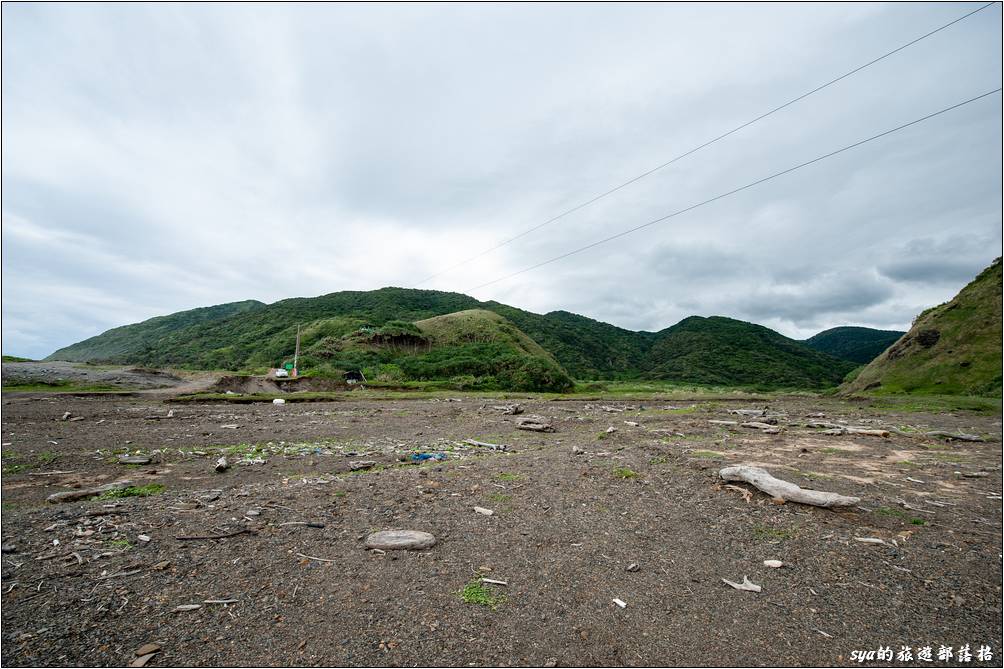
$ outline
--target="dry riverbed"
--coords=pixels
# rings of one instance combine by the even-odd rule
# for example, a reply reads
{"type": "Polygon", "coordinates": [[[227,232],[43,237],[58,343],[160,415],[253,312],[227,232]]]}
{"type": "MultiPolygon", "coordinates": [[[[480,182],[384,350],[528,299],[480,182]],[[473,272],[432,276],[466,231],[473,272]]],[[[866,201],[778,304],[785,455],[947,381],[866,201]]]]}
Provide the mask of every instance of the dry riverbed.
{"type": "Polygon", "coordinates": [[[146,665],[855,665],[854,651],[932,647],[936,666],[939,646],[970,646],[974,656],[965,666],[999,666],[1001,655],[1001,421],[999,415],[876,412],[862,405],[833,399],[781,398],[767,402],[770,428],[740,427],[754,418],[729,412],[764,407],[737,402],[523,401],[521,415],[505,414],[493,399],[354,401],[301,404],[169,404],[152,397],[78,397],[6,393],[3,400],[2,585],[3,665],[125,665],[143,648],[146,665]],[[746,484],[727,485],[717,476],[720,467],[751,463],[800,486],[860,497],[860,504],[840,511],[777,502],[746,484]],[[386,528],[433,533],[438,543],[423,551],[367,551],[365,537],[386,528]],[[46,500],[52,494],[86,489],[128,479],[128,490],[56,505],[46,500]],[[831,432],[810,422],[889,431],[889,437],[831,432]],[[516,429],[528,415],[554,427],[553,433],[516,429]],[[974,435],[986,441],[965,442],[926,434],[935,431],[974,435]],[[735,590],[721,579],[742,583],[745,575],[761,592],[735,590]],[[981,662],[975,654],[988,645],[995,659],[981,662]],[[123,454],[138,457],[139,464],[120,464],[123,454]],[[214,471],[221,456],[229,468],[214,471]]]}

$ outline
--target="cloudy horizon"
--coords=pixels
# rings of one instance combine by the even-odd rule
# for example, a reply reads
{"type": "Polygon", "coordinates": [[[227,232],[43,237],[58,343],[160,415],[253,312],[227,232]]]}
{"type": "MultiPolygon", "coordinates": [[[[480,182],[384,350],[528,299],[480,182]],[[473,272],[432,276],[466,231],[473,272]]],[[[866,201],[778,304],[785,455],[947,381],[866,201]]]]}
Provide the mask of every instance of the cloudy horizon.
{"type": "Polygon", "coordinates": [[[563,309],[633,330],[661,330],[690,315],[722,315],[758,323],[800,340],[838,324],[904,330],[921,310],[950,299],[1001,252],[1001,97],[999,93],[821,162],[568,258],[476,290],[470,289],[1001,86],[1001,7],[999,3],[611,195],[452,271],[443,271],[975,8],[984,3],[623,5],[3,4],[2,352],[37,357],[115,327],[186,309],[249,299],[265,301],[414,284],[442,272],[420,288],[462,292],[540,313],[563,309]]]}

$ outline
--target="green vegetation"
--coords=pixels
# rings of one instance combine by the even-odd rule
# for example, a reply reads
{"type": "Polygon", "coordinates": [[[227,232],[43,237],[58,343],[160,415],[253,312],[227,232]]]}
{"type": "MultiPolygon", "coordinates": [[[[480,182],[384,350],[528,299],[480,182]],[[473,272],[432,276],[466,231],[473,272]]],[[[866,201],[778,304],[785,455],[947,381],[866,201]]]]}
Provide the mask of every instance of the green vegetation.
{"type": "Polygon", "coordinates": [[[867,392],[876,394],[899,393],[993,397],[1002,397],[1002,266],[999,258],[948,302],[927,310],[916,318],[909,332],[860,372],[857,377],[841,386],[841,392],[848,394],[867,392]]]}
{"type": "Polygon", "coordinates": [[[894,411],[913,413],[970,412],[984,414],[1000,414],[1002,409],[1001,400],[996,398],[963,396],[925,395],[896,396],[890,395],[878,395],[872,397],[867,406],[878,413],[894,411]]]}
{"type": "Polygon", "coordinates": [[[108,541],[108,546],[112,548],[118,548],[124,550],[128,550],[133,548],[133,544],[129,540],[125,539],[116,539],[108,541]]]}
{"type": "Polygon", "coordinates": [[[458,594],[465,603],[483,606],[492,610],[496,610],[498,606],[504,603],[506,599],[504,595],[495,592],[484,585],[477,579],[473,579],[464,586],[464,587],[458,594]]]}
{"type": "MultiPolygon", "coordinates": [[[[189,310],[150,319],[141,323],[119,327],[57,351],[45,359],[84,362],[90,361],[128,363],[138,362],[145,357],[156,357],[157,346],[166,337],[185,329],[203,324],[224,320],[239,313],[264,307],[262,303],[252,300],[189,310]]],[[[162,363],[160,367],[171,366],[162,363]]]]}
{"type": "Polygon", "coordinates": [[[885,516],[889,516],[901,518],[906,518],[907,514],[903,511],[899,509],[891,507],[883,506],[875,509],[874,512],[879,515],[885,516]]]}
{"type": "Polygon", "coordinates": [[[518,473],[503,472],[499,474],[497,478],[501,481],[510,482],[518,481],[521,477],[518,473]]]}
{"type": "Polygon", "coordinates": [[[268,305],[246,302],[175,314],[114,330],[55,352],[49,359],[87,360],[141,364],[150,366],[259,372],[291,360],[297,324],[302,324],[300,369],[303,373],[334,376],[344,371],[362,370],[368,382],[395,385],[423,382],[448,383],[451,389],[478,390],[571,391],[571,377],[597,380],[581,386],[584,392],[607,392],[609,381],[633,382],[612,391],[619,393],[651,393],[673,382],[681,391],[699,385],[768,389],[818,389],[835,385],[854,367],[763,327],[726,318],[691,318],[658,333],[634,332],[560,310],[542,316],[494,302],[481,302],[464,295],[434,291],[387,288],[366,292],[345,291],[313,298],[295,298],[268,305]]]}
{"type": "Polygon", "coordinates": [[[130,486],[125,488],[109,490],[102,493],[98,497],[98,499],[114,499],[132,497],[143,497],[150,496],[162,493],[165,489],[165,485],[153,483],[141,486],[130,486]]]}
{"type": "Polygon", "coordinates": [[[22,357],[10,355],[2,355],[2,359],[1,361],[6,363],[29,362],[33,362],[33,360],[29,358],[22,357]]]}
{"type": "Polygon", "coordinates": [[[614,476],[623,479],[633,479],[639,477],[639,474],[627,467],[616,467],[613,471],[614,476]]]}
{"type": "Polygon", "coordinates": [[[899,331],[888,331],[856,326],[842,326],[823,331],[804,341],[805,345],[816,350],[844,360],[864,365],[868,364],[906,333],[899,331]]]}
{"type": "Polygon", "coordinates": [[[7,383],[2,386],[2,391],[19,392],[30,392],[34,393],[41,392],[76,393],[105,392],[123,392],[123,388],[117,386],[98,384],[85,384],[68,381],[58,381],[45,383],[34,382],[28,383],[7,383]]]}
{"type": "Polygon", "coordinates": [[[742,385],[757,389],[796,388],[823,388],[837,385],[856,365],[811,349],[768,328],[724,317],[701,318],[696,316],[685,319],[676,325],[659,333],[647,357],[647,368],[643,373],[644,377],[713,385],[742,385]]]}
{"type": "Polygon", "coordinates": [[[8,449],[3,454],[3,460],[2,473],[8,475],[20,473],[35,468],[50,465],[58,459],[59,455],[52,451],[43,451],[36,456],[33,461],[15,452],[8,449]]]}
{"type": "Polygon", "coordinates": [[[707,450],[694,450],[688,454],[693,457],[714,459],[717,458],[723,458],[724,454],[719,452],[707,450]]]}
{"type": "Polygon", "coordinates": [[[52,451],[47,450],[40,453],[37,458],[40,465],[48,465],[53,463],[59,458],[59,454],[52,451]]]}

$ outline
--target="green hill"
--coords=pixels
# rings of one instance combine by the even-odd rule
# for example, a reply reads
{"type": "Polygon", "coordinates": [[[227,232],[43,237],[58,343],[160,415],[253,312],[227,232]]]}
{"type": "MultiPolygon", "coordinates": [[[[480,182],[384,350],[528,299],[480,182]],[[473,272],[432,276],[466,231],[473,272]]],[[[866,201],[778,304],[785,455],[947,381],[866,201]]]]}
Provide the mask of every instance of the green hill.
{"type": "Polygon", "coordinates": [[[1001,259],[998,258],[950,301],[925,311],[916,318],[910,331],[862,370],[854,379],[841,386],[841,392],[848,393],[867,391],[890,393],[1002,396],[1002,280],[1001,259]]]}
{"type": "Polygon", "coordinates": [[[495,302],[481,302],[462,294],[425,290],[386,288],[368,292],[347,291],[310,298],[293,298],[266,305],[252,302],[228,315],[220,311],[232,305],[215,306],[196,320],[190,311],[116,329],[53,353],[48,359],[61,359],[120,362],[157,367],[262,371],[291,359],[298,323],[301,327],[302,369],[325,373],[358,368],[392,378],[494,377],[497,371],[512,369],[511,356],[532,358],[544,366],[536,374],[561,385],[563,375],[581,379],[659,379],[727,385],[817,388],[836,384],[848,371],[847,363],[815,351],[766,328],[726,318],[690,319],[659,333],[635,332],[564,311],[537,314],[495,302]],[[474,358],[496,361],[492,365],[477,367],[474,358]],[[447,358],[451,355],[461,362],[451,366],[447,358]],[[481,329],[492,332],[485,340],[481,329]]]}
{"type": "Polygon", "coordinates": [[[450,379],[454,387],[486,390],[565,391],[572,387],[572,379],[548,352],[500,315],[484,310],[472,309],[412,322],[394,320],[377,327],[358,319],[345,318],[323,319],[301,329],[301,366],[308,374],[335,375],[348,370],[362,370],[370,381],[397,382],[409,380],[422,381],[450,379]]]}
{"type": "Polygon", "coordinates": [[[842,326],[829,329],[821,332],[803,342],[806,346],[841,359],[862,364],[866,364],[870,362],[906,333],[905,332],[880,330],[865,327],[849,326],[842,326]]]}
{"type": "Polygon", "coordinates": [[[658,333],[648,355],[644,376],[653,379],[667,379],[714,385],[745,385],[769,388],[787,387],[798,388],[819,388],[836,385],[856,365],[811,349],[768,328],[724,317],[703,318],[694,316],[658,333]]]}
{"type": "Polygon", "coordinates": [[[137,362],[145,355],[156,350],[164,339],[179,331],[203,324],[218,322],[239,314],[250,312],[265,307],[263,303],[254,300],[250,300],[188,310],[149,319],[140,323],[115,328],[96,336],[58,350],[45,359],[79,362],[91,362],[130,363],[137,362]]]}

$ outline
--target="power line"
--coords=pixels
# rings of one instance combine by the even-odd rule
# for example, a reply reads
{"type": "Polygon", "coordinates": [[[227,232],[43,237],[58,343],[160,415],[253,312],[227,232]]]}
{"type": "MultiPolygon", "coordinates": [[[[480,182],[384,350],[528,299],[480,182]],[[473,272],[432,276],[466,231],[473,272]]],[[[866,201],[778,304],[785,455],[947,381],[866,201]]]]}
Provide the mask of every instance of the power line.
{"type": "Polygon", "coordinates": [[[998,88],[874,135],[781,171],[762,178],[742,186],[632,228],[627,229],[605,238],[496,279],[465,290],[468,293],[514,277],[519,275],[627,235],[735,194],[813,164],[886,136],[1002,91],[1002,88],[998,88]]]}
{"type": "Polygon", "coordinates": [[[588,206],[660,170],[782,110],[850,76],[895,54],[993,5],[996,2],[990,2],[960,17],[906,43],[770,110],[724,133],[610,189],[547,220],[445,269],[418,282],[412,287],[417,287],[498,249],[564,217],[588,206]]]}

